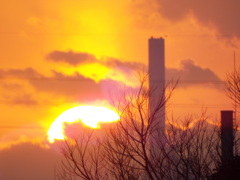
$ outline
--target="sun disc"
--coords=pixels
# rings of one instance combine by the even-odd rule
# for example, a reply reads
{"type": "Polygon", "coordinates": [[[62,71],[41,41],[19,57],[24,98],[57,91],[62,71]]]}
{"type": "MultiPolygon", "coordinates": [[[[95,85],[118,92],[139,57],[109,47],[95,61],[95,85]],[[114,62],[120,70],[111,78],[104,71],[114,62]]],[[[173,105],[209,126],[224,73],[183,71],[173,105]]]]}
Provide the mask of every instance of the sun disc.
{"type": "Polygon", "coordinates": [[[94,129],[99,128],[100,128],[100,124],[101,122],[108,123],[114,122],[118,120],[119,120],[119,115],[115,112],[106,107],[86,106],[77,106],[72,108],[65,111],[57,117],[51,125],[48,131],[48,138],[49,142],[53,143],[56,139],[58,140],[62,140],[66,138],[64,134],[64,123],[68,123],[81,122],[87,126],[94,129]]]}

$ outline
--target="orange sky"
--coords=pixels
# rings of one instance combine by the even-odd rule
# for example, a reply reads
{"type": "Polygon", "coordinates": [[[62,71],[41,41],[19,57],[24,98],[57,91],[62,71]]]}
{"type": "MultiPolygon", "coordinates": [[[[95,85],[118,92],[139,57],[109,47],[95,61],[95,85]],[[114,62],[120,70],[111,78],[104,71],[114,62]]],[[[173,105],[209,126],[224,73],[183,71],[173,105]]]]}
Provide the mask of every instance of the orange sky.
{"type": "Polygon", "coordinates": [[[10,0],[1,2],[0,11],[0,104],[1,111],[0,138],[0,150],[18,142],[44,142],[47,136],[46,132],[50,125],[59,114],[68,109],[77,105],[87,105],[110,106],[110,91],[118,92],[118,85],[123,83],[129,86],[137,87],[136,72],[146,67],[148,52],[147,47],[148,37],[165,37],[167,77],[181,80],[169,107],[168,113],[175,117],[180,118],[187,114],[200,114],[203,108],[207,108],[208,115],[213,119],[219,116],[219,111],[223,109],[231,109],[231,103],[225,95],[223,81],[227,73],[233,69],[233,54],[236,53],[236,64],[239,65],[240,26],[238,22],[240,17],[239,9],[240,5],[239,0],[213,0],[209,2],[185,0],[181,1],[175,0],[171,1],[163,0],[120,0],[115,1],[107,0],[50,0],[35,1],[27,0],[10,0]]]}

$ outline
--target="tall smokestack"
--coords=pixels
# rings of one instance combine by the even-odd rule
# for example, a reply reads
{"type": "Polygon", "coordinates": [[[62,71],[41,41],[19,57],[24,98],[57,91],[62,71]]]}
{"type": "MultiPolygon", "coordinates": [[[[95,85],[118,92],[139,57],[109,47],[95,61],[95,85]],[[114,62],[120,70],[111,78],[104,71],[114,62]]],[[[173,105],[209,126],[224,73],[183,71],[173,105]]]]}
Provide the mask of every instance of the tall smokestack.
{"type": "Polygon", "coordinates": [[[165,133],[165,102],[164,104],[165,98],[165,54],[164,39],[162,38],[155,38],[151,37],[149,40],[148,44],[149,50],[148,48],[149,54],[149,89],[150,91],[149,98],[150,116],[153,117],[156,124],[155,128],[162,133],[165,133]],[[160,105],[162,106],[159,110],[158,107],[160,105]],[[156,111],[158,108],[158,112],[156,112],[156,111]]]}
{"type": "Polygon", "coordinates": [[[233,159],[233,111],[221,111],[221,134],[222,152],[222,159],[223,163],[227,162],[233,159]]]}

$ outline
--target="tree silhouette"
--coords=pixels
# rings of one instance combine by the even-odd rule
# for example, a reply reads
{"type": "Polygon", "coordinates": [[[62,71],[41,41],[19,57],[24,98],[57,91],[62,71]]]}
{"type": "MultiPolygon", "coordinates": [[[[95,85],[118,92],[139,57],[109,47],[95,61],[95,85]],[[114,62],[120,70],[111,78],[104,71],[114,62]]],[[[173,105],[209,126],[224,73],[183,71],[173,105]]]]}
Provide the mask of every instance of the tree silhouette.
{"type": "Polygon", "coordinates": [[[227,94],[229,98],[233,101],[235,105],[239,106],[240,104],[240,69],[238,69],[234,68],[234,71],[227,74],[226,83],[227,94]]]}
{"type": "Polygon", "coordinates": [[[74,177],[81,179],[92,180],[112,179],[121,180],[130,179],[128,180],[146,179],[157,180],[155,179],[171,180],[182,179],[186,180],[195,179],[207,179],[213,173],[220,161],[220,156],[219,149],[220,145],[219,132],[217,126],[210,125],[204,112],[198,119],[191,116],[183,118],[181,125],[177,119],[166,120],[166,132],[156,131],[155,128],[159,122],[154,116],[166,106],[176,87],[177,83],[168,83],[163,90],[165,91],[165,97],[160,99],[158,104],[153,112],[149,113],[149,96],[152,92],[147,87],[147,77],[144,77],[140,82],[139,88],[130,92],[124,92],[124,95],[116,106],[120,113],[120,120],[112,124],[107,128],[106,132],[99,137],[94,130],[89,130],[85,129],[78,138],[69,138],[64,141],[63,152],[64,158],[62,168],[60,172],[59,179],[70,179],[74,177]],[[150,141],[153,130],[156,135],[154,141],[150,141]]]}
{"type": "Polygon", "coordinates": [[[233,101],[233,104],[235,108],[235,114],[233,130],[233,137],[234,153],[234,157],[226,161],[226,160],[222,159],[222,160],[216,167],[215,173],[212,174],[209,179],[212,180],[223,180],[227,179],[236,180],[240,179],[240,158],[238,150],[240,140],[238,128],[238,123],[236,118],[237,116],[238,109],[240,105],[240,69],[236,69],[234,66],[234,71],[227,74],[226,83],[226,88],[228,97],[233,101]]]}

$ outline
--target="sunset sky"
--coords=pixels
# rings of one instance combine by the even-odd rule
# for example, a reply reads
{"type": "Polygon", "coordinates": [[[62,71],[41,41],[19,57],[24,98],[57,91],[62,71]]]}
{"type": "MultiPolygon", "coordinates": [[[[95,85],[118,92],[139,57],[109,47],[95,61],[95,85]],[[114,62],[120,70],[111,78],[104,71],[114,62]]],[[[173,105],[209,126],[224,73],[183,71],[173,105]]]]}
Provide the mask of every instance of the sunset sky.
{"type": "MultiPolygon", "coordinates": [[[[226,73],[231,72],[234,66],[234,51],[236,56],[236,65],[239,66],[240,46],[240,0],[212,0],[207,2],[203,1],[180,0],[90,0],[43,0],[39,1],[27,0],[9,0],[1,2],[0,11],[0,117],[0,179],[14,179],[14,173],[23,178],[28,177],[24,172],[33,162],[29,159],[28,165],[23,166],[19,160],[17,164],[23,168],[12,167],[13,161],[21,159],[19,152],[24,152],[53,160],[48,165],[53,165],[56,157],[47,140],[47,132],[51,124],[60,114],[70,108],[81,105],[101,106],[110,108],[114,108],[111,103],[111,94],[120,93],[120,88],[123,84],[127,87],[138,87],[137,74],[147,68],[148,60],[148,40],[151,36],[165,38],[166,68],[167,80],[180,80],[179,84],[170,103],[167,115],[180,119],[189,114],[199,115],[206,107],[210,122],[219,118],[220,110],[233,109],[232,105],[226,94],[223,82],[226,78],[226,73]]],[[[35,162],[45,168],[43,178],[54,176],[39,157],[35,162]]],[[[28,176],[33,178],[34,171],[28,176]]]]}

